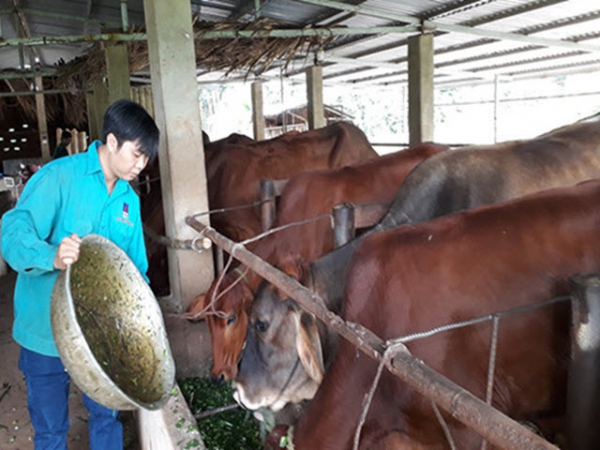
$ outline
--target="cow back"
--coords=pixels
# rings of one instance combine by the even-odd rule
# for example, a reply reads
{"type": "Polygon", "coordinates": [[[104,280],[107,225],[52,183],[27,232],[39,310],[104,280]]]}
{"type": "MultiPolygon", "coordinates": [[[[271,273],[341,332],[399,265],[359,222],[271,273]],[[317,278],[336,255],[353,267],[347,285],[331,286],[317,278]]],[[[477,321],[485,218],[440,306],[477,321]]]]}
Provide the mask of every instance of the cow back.
{"type": "MultiPolygon", "coordinates": [[[[531,140],[516,141],[486,146],[472,146],[435,155],[422,163],[411,172],[399,189],[387,213],[369,233],[374,233],[390,229],[403,224],[417,223],[478,206],[492,204],[553,188],[571,186],[583,181],[600,177],[600,121],[592,121],[573,124],[531,140]]],[[[342,247],[314,261],[310,271],[316,276],[314,282],[318,293],[323,297],[333,296],[339,299],[343,293],[346,267],[355,249],[361,241],[360,237],[342,247]]]]}
{"type": "MultiPolygon", "coordinates": [[[[314,169],[337,168],[377,157],[377,153],[373,150],[361,130],[349,123],[336,123],[323,128],[293,135],[286,134],[270,140],[257,142],[246,145],[229,145],[210,161],[207,167],[207,177],[209,192],[209,202],[211,209],[229,208],[250,205],[260,200],[260,181],[266,179],[287,179],[305,170],[314,169]]],[[[232,239],[239,241],[255,236],[261,232],[260,208],[256,206],[213,215],[211,220],[216,229],[232,239]]]]}

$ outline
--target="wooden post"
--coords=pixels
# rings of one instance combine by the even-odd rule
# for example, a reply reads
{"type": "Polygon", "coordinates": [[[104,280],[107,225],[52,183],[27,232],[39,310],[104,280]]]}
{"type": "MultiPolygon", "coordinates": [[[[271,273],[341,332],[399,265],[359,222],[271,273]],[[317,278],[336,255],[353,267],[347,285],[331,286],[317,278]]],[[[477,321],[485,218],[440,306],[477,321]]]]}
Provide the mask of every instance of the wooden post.
{"type": "MultiPolygon", "coordinates": [[[[155,119],[161,131],[159,160],[163,205],[167,237],[184,240],[194,237],[194,232],[184,223],[187,214],[209,210],[197,80],[191,10],[189,0],[143,0],[146,24],[155,119]]],[[[198,252],[168,248],[169,277],[171,292],[171,299],[164,299],[163,310],[185,311],[193,299],[199,294],[207,290],[213,278],[213,260],[211,251],[198,252]]],[[[209,221],[207,214],[202,220],[209,221]]]]}
{"type": "MultiPolygon", "coordinates": [[[[39,133],[41,153],[43,161],[46,162],[51,159],[51,155],[49,146],[49,142],[44,95],[40,93],[35,95],[38,126],[39,133]]],[[[36,91],[43,91],[43,79],[40,77],[35,77],[36,91]]]]}
{"type": "Polygon", "coordinates": [[[311,130],[324,127],[327,123],[325,118],[323,98],[323,85],[322,66],[312,66],[306,69],[307,103],[307,112],[309,128],[311,130]]]}
{"type": "Polygon", "coordinates": [[[272,228],[275,221],[276,211],[274,180],[261,180],[260,184],[261,192],[261,215],[262,231],[265,232],[272,228]]]}
{"type": "Polygon", "coordinates": [[[130,88],[130,82],[128,50],[126,44],[116,44],[110,45],[106,48],[105,52],[107,67],[108,93],[108,101],[109,105],[120,99],[131,99],[130,88]]]}
{"type": "Polygon", "coordinates": [[[263,101],[262,82],[256,81],[251,84],[252,104],[253,125],[254,139],[257,140],[265,140],[265,120],[263,108],[263,101]]]}
{"type": "Polygon", "coordinates": [[[433,59],[433,36],[429,34],[416,35],[408,38],[409,98],[409,142],[411,147],[427,141],[433,141],[433,72],[434,68],[433,59]]]}

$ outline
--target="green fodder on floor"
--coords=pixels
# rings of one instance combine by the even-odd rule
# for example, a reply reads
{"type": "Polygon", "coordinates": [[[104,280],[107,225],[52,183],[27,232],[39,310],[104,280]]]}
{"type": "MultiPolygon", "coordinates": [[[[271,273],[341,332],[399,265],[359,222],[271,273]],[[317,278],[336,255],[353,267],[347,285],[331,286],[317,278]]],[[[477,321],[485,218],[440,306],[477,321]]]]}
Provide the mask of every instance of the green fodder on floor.
{"type": "MultiPolygon", "coordinates": [[[[207,450],[258,450],[262,449],[259,424],[250,411],[237,408],[198,419],[198,427],[207,450]]],[[[234,404],[231,388],[229,384],[216,385],[207,378],[190,378],[178,381],[182,393],[193,415],[234,404]]]]}

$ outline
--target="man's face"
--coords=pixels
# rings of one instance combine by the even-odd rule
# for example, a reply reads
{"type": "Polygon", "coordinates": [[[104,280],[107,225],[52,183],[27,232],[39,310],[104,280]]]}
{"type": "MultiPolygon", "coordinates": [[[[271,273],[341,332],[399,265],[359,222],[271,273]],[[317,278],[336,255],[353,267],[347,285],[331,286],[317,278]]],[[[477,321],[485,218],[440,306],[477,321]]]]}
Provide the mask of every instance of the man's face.
{"type": "Polygon", "coordinates": [[[116,146],[116,138],[113,136],[108,136],[114,138],[113,149],[110,153],[110,170],[119,178],[127,181],[131,181],[136,178],[148,163],[148,157],[139,151],[139,142],[125,141],[120,148],[116,146]]]}

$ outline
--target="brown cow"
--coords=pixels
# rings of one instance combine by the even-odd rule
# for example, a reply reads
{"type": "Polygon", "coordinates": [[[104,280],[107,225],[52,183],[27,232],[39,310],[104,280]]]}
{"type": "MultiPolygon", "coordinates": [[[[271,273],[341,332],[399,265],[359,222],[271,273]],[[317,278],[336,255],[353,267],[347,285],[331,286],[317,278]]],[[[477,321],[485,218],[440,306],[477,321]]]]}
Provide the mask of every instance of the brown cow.
{"type": "MultiPolygon", "coordinates": [[[[241,241],[258,235],[262,230],[259,205],[246,207],[260,201],[260,181],[264,179],[285,179],[306,170],[313,169],[338,168],[378,157],[362,131],[351,123],[339,122],[323,128],[300,133],[288,133],[270,140],[238,144],[229,144],[237,139],[240,135],[232,135],[227,139],[208,144],[205,152],[206,174],[210,210],[240,207],[242,208],[214,214],[210,216],[211,225],[218,231],[236,241],[241,241]]],[[[153,267],[158,267],[164,274],[165,260],[163,251],[163,257],[153,258],[158,261],[148,271],[152,287],[156,293],[158,288],[156,281],[161,275],[154,273],[153,267]]],[[[256,244],[252,243],[247,248],[253,248],[256,244]]]]}
{"type": "MultiPolygon", "coordinates": [[[[241,146],[227,146],[213,157],[207,167],[209,202],[211,210],[250,205],[260,200],[260,181],[264,179],[286,179],[306,170],[339,168],[378,157],[363,132],[351,123],[338,122],[322,128],[301,133],[285,134],[270,140],[257,142],[241,146]]],[[[257,235],[262,231],[260,206],[249,208],[243,208],[211,215],[211,225],[223,234],[236,241],[241,241],[257,235]]]]}
{"type": "MultiPolygon", "coordinates": [[[[525,195],[532,192],[559,186],[569,186],[584,180],[600,177],[600,121],[572,125],[529,141],[519,141],[484,147],[474,147],[441,153],[426,160],[412,171],[401,186],[389,211],[370,234],[402,224],[419,222],[456,211],[525,195]]],[[[258,368],[253,364],[245,363],[245,355],[252,350],[247,345],[243,353],[236,383],[257,398],[268,397],[264,392],[280,391],[289,374],[294,370],[295,384],[303,386],[303,394],[316,391],[324,368],[305,367],[303,363],[294,369],[299,356],[296,343],[306,335],[308,324],[298,320],[292,308],[272,307],[270,320],[279,323],[279,335],[272,341],[261,340],[257,345],[259,354],[269,354],[271,358],[258,368]]],[[[363,238],[359,237],[348,244],[307,264],[297,260],[283,268],[317,293],[334,312],[339,312],[345,284],[345,271],[355,248],[363,238]]],[[[278,395],[278,406],[299,396],[287,387],[285,394],[278,395]]],[[[270,297],[276,296],[284,303],[283,296],[266,287],[258,291],[257,297],[264,295],[270,297]]],[[[332,349],[324,344],[325,355],[324,366],[328,364],[332,349]]],[[[261,304],[255,299],[250,315],[261,304]]],[[[330,336],[326,333],[321,334],[329,342],[330,336]]]]}
{"type": "MultiPolygon", "coordinates": [[[[143,174],[148,176],[151,188],[149,195],[142,195],[142,215],[145,231],[147,255],[149,262],[148,276],[152,290],[157,295],[168,295],[169,288],[167,258],[167,251],[163,244],[157,241],[153,235],[162,236],[166,235],[163,209],[158,158],[144,170],[143,174]]],[[[209,165],[212,158],[227,146],[232,145],[244,145],[255,141],[253,139],[242,134],[234,133],[225,138],[211,142],[207,134],[202,131],[205,160],[205,164],[209,165]]]]}
{"type": "MultiPolygon", "coordinates": [[[[282,194],[276,227],[330,214],[334,205],[344,202],[359,204],[391,201],[399,186],[411,170],[424,160],[446,149],[445,146],[427,143],[362,163],[338,169],[307,171],[296,176],[288,182],[282,194]]],[[[237,372],[237,363],[244,343],[247,325],[246,306],[251,300],[262,278],[250,271],[239,277],[247,268],[241,267],[225,275],[223,280],[216,279],[206,294],[198,297],[189,310],[187,317],[199,318],[198,312],[205,311],[209,313],[205,315],[210,330],[213,355],[212,377],[232,380],[237,372]]],[[[333,250],[334,240],[330,217],[323,217],[319,220],[308,222],[265,237],[254,247],[254,252],[273,264],[282,265],[290,258],[300,258],[309,261],[333,250]]]]}
{"type": "MultiPolygon", "coordinates": [[[[543,302],[570,293],[570,276],[600,270],[600,209],[600,181],[591,181],[574,187],[552,190],[509,202],[475,209],[413,226],[405,226],[368,236],[354,254],[349,270],[343,312],[345,320],[363,325],[385,341],[451,324],[543,302]]],[[[570,309],[568,300],[531,310],[503,316],[499,327],[492,406],[516,420],[531,422],[552,438],[557,429],[543,419],[562,417],[565,413],[566,385],[570,343],[569,333],[570,309]]],[[[344,340],[314,399],[309,404],[293,435],[296,450],[347,450],[352,448],[365,396],[371,388],[378,364],[344,340]]],[[[360,435],[359,449],[447,449],[451,448],[429,400],[385,370],[378,385],[360,435]]],[[[492,325],[490,321],[443,332],[405,344],[413,356],[480,398],[485,399],[492,325]]],[[[482,438],[445,412],[444,418],[456,449],[479,450],[482,438]]],[[[259,310],[252,314],[247,348],[253,348],[254,339],[263,339],[274,332],[259,310]]],[[[246,391],[239,391],[242,404],[256,405],[258,399],[245,398],[246,391]]]]}

